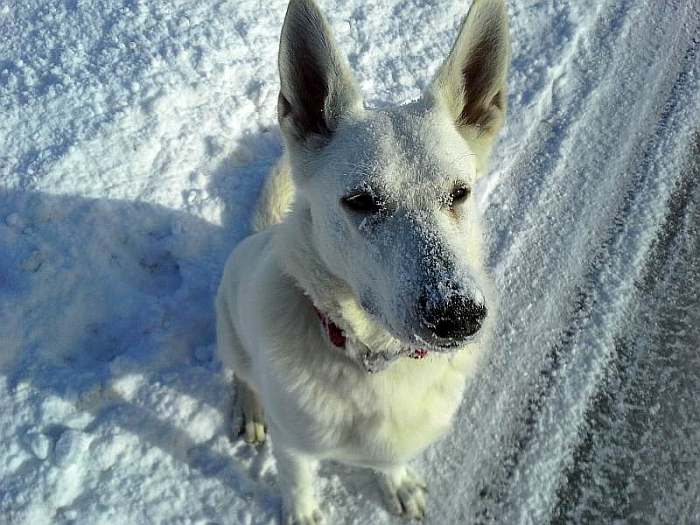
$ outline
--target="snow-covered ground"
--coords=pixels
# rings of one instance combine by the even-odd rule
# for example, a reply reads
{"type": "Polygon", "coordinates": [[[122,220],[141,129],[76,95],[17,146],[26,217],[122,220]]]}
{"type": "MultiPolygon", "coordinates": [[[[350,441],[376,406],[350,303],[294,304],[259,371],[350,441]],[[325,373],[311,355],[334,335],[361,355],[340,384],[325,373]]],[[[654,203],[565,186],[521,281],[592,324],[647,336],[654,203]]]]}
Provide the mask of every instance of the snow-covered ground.
{"type": "MultiPolygon", "coordinates": [[[[263,176],[282,150],[274,116],[277,93],[276,54],[285,0],[61,0],[3,0],[0,9],[0,523],[39,525],[43,523],[275,523],[279,509],[274,462],[267,445],[259,452],[227,438],[230,393],[213,356],[214,326],[212,300],[226,254],[242,237],[263,176]]],[[[492,161],[492,173],[477,190],[489,226],[490,266],[501,291],[501,318],[493,350],[476,384],[468,392],[452,433],[416,462],[430,483],[429,523],[700,522],[700,4],[695,0],[581,0],[557,1],[509,0],[513,49],[509,121],[492,161]]],[[[405,102],[417,97],[448,50],[469,2],[424,0],[321,0],[371,106],[405,102]]],[[[370,474],[328,464],[319,483],[332,523],[398,523],[384,511],[370,474]]]]}

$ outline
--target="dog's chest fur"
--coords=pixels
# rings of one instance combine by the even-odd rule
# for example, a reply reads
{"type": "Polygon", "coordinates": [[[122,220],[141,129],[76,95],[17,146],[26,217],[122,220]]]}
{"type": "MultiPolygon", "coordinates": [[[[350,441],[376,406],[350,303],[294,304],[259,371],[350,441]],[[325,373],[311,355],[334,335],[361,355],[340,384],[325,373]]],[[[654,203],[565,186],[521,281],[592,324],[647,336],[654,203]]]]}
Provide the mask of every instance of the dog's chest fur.
{"type": "Polygon", "coordinates": [[[398,463],[406,461],[414,456],[445,433],[449,428],[452,418],[460,403],[465,382],[464,360],[466,356],[459,356],[452,362],[444,356],[431,356],[419,362],[405,357],[380,374],[368,377],[354,388],[358,391],[347,398],[352,401],[337,454],[347,461],[374,465],[398,463]]]}
{"type": "Polygon", "coordinates": [[[378,467],[406,462],[445,433],[461,401],[466,376],[473,370],[478,354],[476,347],[451,356],[434,354],[420,360],[403,357],[381,372],[372,375],[349,360],[337,358],[342,350],[332,346],[318,322],[313,320],[305,336],[287,340],[287,344],[271,353],[265,381],[269,397],[264,404],[271,408],[270,419],[278,421],[281,428],[293,429],[297,447],[311,454],[360,465],[378,467]]]}

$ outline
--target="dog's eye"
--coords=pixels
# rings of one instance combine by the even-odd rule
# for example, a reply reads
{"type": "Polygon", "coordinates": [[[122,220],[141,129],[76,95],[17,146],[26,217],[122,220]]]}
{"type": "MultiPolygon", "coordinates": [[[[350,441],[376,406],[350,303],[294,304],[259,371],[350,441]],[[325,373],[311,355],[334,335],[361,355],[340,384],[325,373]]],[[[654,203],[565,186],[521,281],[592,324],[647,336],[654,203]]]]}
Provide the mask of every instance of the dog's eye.
{"type": "Polygon", "coordinates": [[[468,187],[464,186],[458,186],[450,193],[449,202],[449,207],[451,208],[463,201],[470,195],[471,191],[468,187]]]}
{"type": "Polygon", "coordinates": [[[366,192],[362,192],[341,198],[341,201],[344,206],[353,211],[365,214],[372,214],[380,212],[383,208],[383,203],[371,194],[366,192]]]}

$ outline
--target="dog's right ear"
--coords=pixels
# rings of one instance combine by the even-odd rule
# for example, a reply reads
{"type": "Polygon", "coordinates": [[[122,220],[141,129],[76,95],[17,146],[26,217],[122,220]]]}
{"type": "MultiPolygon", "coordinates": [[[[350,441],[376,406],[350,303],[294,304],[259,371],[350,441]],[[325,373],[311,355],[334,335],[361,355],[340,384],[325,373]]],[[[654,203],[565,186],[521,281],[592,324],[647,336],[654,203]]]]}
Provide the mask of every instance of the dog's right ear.
{"type": "Polygon", "coordinates": [[[353,108],[361,107],[361,100],[347,62],[339,52],[333,40],[329,26],[313,0],[290,0],[281,35],[279,54],[279,70],[281,86],[278,102],[278,117],[281,129],[289,139],[315,147],[324,144],[332,135],[340,119],[345,112],[353,108]]]}

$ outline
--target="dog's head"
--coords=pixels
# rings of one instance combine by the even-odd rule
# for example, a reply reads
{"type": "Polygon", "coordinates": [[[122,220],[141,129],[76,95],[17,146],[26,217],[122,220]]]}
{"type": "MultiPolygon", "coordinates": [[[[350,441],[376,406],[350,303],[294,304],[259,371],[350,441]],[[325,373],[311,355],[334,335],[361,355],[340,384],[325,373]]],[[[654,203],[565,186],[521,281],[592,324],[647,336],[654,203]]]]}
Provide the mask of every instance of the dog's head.
{"type": "Polygon", "coordinates": [[[346,61],[337,50],[327,23],[312,0],[291,0],[284,24],[279,55],[281,85],[278,112],[297,190],[297,208],[308,214],[315,250],[329,272],[348,285],[360,305],[396,338],[406,343],[445,349],[463,345],[481,328],[489,309],[481,281],[480,233],[471,192],[476,179],[484,172],[493,140],[503,122],[506,103],[506,76],[509,60],[509,42],[505,7],[502,0],[475,0],[451,52],[420,101],[387,110],[365,110],[346,61]]]}

